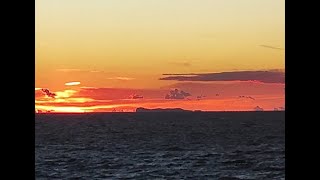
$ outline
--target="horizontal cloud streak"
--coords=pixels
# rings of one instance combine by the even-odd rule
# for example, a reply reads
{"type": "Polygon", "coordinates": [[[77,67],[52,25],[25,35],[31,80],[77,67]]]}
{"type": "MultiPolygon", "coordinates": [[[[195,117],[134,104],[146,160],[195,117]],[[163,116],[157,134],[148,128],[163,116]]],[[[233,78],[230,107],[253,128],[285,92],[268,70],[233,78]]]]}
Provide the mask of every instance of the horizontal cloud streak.
{"type": "Polygon", "coordinates": [[[142,99],[144,97],[142,95],[134,94],[129,97],[132,99],[142,99]]]}
{"type": "Polygon", "coordinates": [[[71,72],[85,72],[96,73],[100,73],[104,71],[93,70],[87,69],[56,69],[56,71],[68,73],[71,72]]]}
{"type": "Polygon", "coordinates": [[[82,84],[79,82],[68,82],[66,83],[65,84],[65,85],[70,86],[72,86],[82,84]]]}
{"type": "Polygon", "coordinates": [[[191,74],[164,74],[162,75],[167,75],[168,77],[161,78],[158,80],[165,80],[186,81],[257,81],[265,83],[284,83],[285,81],[285,73],[283,72],[267,71],[235,71],[233,72],[223,72],[217,73],[191,74]]]}
{"type": "Polygon", "coordinates": [[[262,47],[274,49],[279,50],[285,50],[282,48],[280,48],[272,46],[264,45],[259,45],[262,47]]]}
{"type": "Polygon", "coordinates": [[[114,80],[127,81],[133,80],[136,78],[126,77],[111,77],[106,79],[114,80]]]}
{"type": "Polygon", "coordinates": [[[65,72],[80,72],[85,71],[87,70],[79,69],[56,69],[56,71],[65,72]]]}

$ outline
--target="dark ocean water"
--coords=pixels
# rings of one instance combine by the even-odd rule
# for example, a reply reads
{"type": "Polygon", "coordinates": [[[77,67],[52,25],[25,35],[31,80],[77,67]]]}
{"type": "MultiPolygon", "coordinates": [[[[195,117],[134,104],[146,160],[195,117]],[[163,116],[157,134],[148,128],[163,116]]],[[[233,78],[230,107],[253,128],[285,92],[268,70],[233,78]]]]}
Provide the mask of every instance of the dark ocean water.
{"type": "Polygon", "coordinates": [[[285,117],[284,112],[253,112],[231,113],[208,113],[202,112],[196,113],[184,112],[182,113],[110,113],[88,114],[37,114],[35,120],[35,145],[36,179],[215,179],[219,180],[254,179],[284,179],[285,175],[285,117]]]}

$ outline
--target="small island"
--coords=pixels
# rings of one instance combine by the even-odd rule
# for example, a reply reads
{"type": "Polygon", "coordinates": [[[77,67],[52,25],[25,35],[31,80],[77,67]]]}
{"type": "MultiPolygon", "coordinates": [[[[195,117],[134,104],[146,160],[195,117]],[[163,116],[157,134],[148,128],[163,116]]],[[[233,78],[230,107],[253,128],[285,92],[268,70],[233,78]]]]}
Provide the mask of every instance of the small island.
{"type": "Polygon", "coordinates": [[[193,111],[181,109],[182,108],[169,108],[161,109],[163,108],[149,109],[141,107],[140,107],[136,109],[136,112],[193,112],[193,111]]]}

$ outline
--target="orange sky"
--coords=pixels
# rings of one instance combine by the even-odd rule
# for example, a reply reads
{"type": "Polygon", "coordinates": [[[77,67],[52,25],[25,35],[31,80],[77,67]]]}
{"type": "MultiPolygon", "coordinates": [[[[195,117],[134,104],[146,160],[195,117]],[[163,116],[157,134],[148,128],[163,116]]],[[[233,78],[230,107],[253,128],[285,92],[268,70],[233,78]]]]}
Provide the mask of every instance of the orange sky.
{"type": "Polygon", "coordinates": [[[36,58],[36,109],[72,112],[109,111],[114,109],[119,110],[133,110],[137,107],[179,107],[187,109],[216,110],[251,110],[257,106],[270,110],[280,107],[284,107],[284,33],[284,0],[198,0],[89,0],[36,0],[35,50],[36,58]],[[166,95],[176,88],[188,94],[177,99],[165,99],[166,95]],[[41,88],[47,89],[56,96],[50,98],[41,88]],[[259,75],[259,71],[267,71],[267,74],[259,75]],[[195,77],[188,78],[191,73],[196,73],[195,77]]]}

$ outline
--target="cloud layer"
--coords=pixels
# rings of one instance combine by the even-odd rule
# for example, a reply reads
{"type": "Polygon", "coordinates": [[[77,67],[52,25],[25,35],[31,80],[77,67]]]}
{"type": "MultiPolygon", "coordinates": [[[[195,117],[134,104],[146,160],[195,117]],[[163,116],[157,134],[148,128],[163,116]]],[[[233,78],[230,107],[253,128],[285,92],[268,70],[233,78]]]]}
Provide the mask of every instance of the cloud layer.
{"type": "MultiPolygon", "coordinates": [[[[211,111],[238,110],[253,110],[253,107],[259,106],[266,110],[274,110],[274,107],[278,107],[283,106],[284,101],[284,97],[282,93],[283,85],[281,84],[269,84],[265,83],[250,87],[248,82],[241,83],[237,82],[235,84],[244,84],[241,86],[233,86],[233,82],[227,86],[236,91],[230,94],[227,88],[223,88],[222,94],[220,96],[216,96],[217,92],[215,86],[220,84],[208,84],[211,86],[203,86],[206,84],[197,83],[191,88],[187,86],[183,86],[174,88],[158,89],[137,89],[105,88],[89,87],[72,90],[68,89],[51,92],[47,89],[35,89],[36,100],[35,101],[36,109],[46,111],[54,110],[54,112],[99,112],[116,110],[133,111],[136,107],[155,108],[181,108],[191,110],[207,110],[211,111]],[[241,89],[242,86],[249,88],[256,90],[263,87],[270,94],[254,94],[255,100],[246,101],[240,100],[237,94],[243,93],[241,89]],[[279,89],[274,92],[270,92],[270,89],[279,89]],[[199,91],[193,88],[200,88],[199,91]],[[190,94],[197,94],[194,97],[190,94]],[[205,93],[205,99],[202,93],[205,93]]],[[[250,96],[243,96],[247,99],[251,99],[250,96]]],[[[216,88],[220,89],[220,85],[216,88]]],[[[262,110],[258,108],[255,110],[262,110]]]]}
{"type": "Polygon", "coordinates": [[[236,71],[232,72],[228,72],[212,73],[196,74],[192,73],[188,74],[162,74],[166,76],[168,77],[159,78],[161,79],[159,80],[165,80],[186,81],[257,81],[265,83],[285,83],[285,73],[283,72],[269,71],[236,71]]]}

